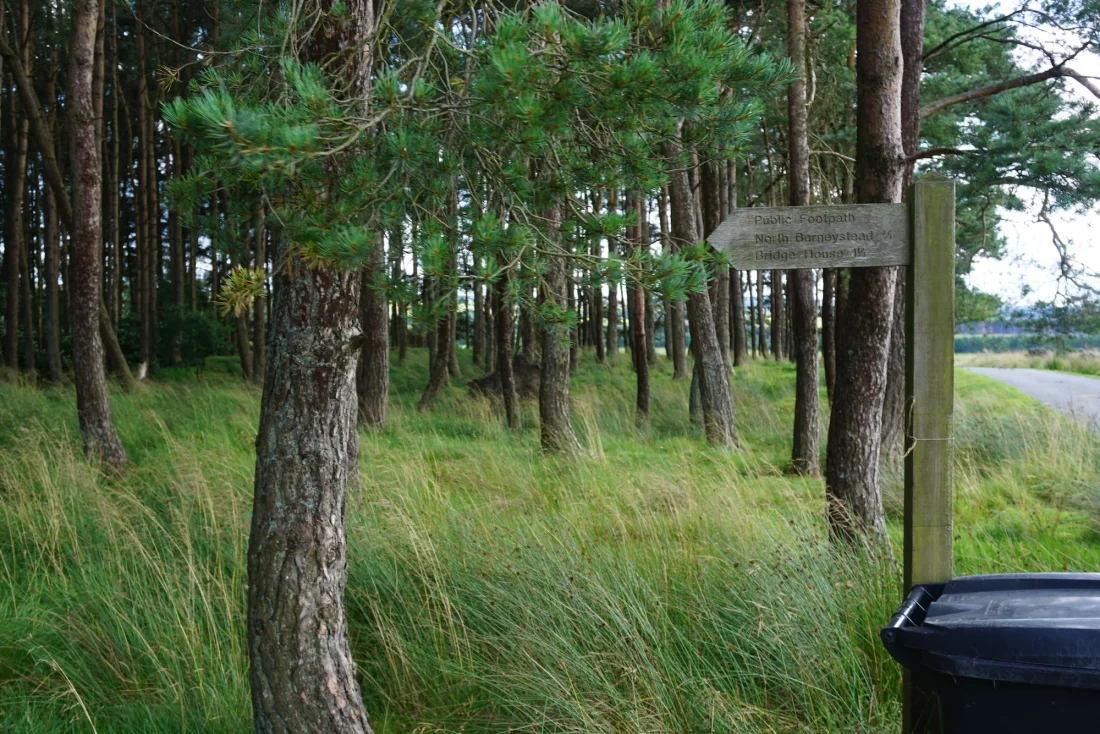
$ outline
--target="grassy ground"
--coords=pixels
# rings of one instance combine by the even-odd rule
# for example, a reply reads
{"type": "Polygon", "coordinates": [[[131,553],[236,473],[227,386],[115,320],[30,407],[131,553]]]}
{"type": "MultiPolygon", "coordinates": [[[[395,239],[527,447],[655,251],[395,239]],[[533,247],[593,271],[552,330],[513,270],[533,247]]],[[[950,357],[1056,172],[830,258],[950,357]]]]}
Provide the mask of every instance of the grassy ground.
{"type": "Polygon", "coordinates": [[[1049,352],[1042,354],[1031,354],[1025,351],[1017,351],[1000,353],[984,352],[956,355],[957,366],[966,366],[1043,369],[1090,375],[1100,375],[1100,351],[1088,350],[1061,354],[1054,352],[1049,352]]]}
{"type": "MultiPolygon", "coordinates": [[[[666,363],[654,371],[652,427],[642,434],[633,427],[632,377],[624,357],[612,372],[586,361],[574,381],[574,422],[597,458],[569,462],[538,456],[534,404],[525,408],[526,430],[516,438],[501,428],[489,403],[471,398],[458,383],[442,394],[436,413],[421,416],[413,407],[426,373],[424,354],[415,353],[393,375],[393,418],[387,432],[361,438],[362,490],[349,499],[349,626],[367,703],[379,732],[896,732],[899,720],[899,673],[876,637],[900,597],[900,570],[893,562],[835,550],[824,539],[822,484],[784,475],[793,402],[791,366],[754,363],[734,378],[744,452],[711,451],[686,418],[687,384],[672,382],[666,363]]],[[[72,392],[0,386],[0,732],[242,732],[251,724],[243,627],[246,542],[259,392],[210,370],[201,378],[171,374],[133,396],[114,396],[115,416],[135,466],[122,477],[103,477],[81,460],[72,392]]],[[[1100,568],[1100,443],[1007,387],[960,371],[957,375],[957,569],[961,573],[1100,568]]],[[[891,465],[883,475],[892,534],[900,541],[900,471],[891,465]]]]}

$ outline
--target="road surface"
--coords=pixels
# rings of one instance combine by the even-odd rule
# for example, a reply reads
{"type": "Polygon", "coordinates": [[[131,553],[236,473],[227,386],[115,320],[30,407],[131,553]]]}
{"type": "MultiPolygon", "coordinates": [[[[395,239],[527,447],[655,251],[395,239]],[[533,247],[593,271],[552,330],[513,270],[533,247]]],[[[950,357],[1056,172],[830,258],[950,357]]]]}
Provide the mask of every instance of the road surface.
{"type": "Polygon", "coordinates": [[[1094,432],[1100,433],[1100,378],[1036,369],[967,367],[969,371],[996,379],[1051,407],[1060,412],[1089,425],[1094,432]]]}

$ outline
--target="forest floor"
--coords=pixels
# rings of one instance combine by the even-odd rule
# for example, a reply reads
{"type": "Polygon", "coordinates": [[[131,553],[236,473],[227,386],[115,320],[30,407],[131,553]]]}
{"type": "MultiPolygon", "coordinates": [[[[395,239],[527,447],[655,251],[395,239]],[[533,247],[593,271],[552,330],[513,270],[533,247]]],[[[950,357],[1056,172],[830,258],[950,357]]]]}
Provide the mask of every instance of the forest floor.
{"type": "MultiPolygon", "coordinates": [[[[472,398],[459,380],[441,395],[434,414],[417,414],[414,404],[427,373],[424,353],[393,369],[391,426],[361,439],[362,490],[349,497],[349,630],[367,704],[378,732],[897,732],[900,723],[899,670],[881,647],[877,634],[901,597],[897,563],[831,546],[825,535],[822,482],[786,475],[795,376],[791,365],[757,361],[733,379],[743,451],[710,450],[687,418],[687,382],[673,382],[666,361],[653,370],[652,425],[641,433],[633,425],[633,381],[627,354],[609,371],[585,357],[574,380],[574,424],[595,457],[570,461],[539,456],[535,404],[525,406],[523,434],[509,435],[486,400],[472,398]]],[[[0,732],[246,732],[251,724],[244,631],[245,563],[259,390],[208,369],[202,377],[165,371],[133,396],[113,395],[115,418],[134,465],[122,475],[103,476],[82,459],[72,390],[0,384],[0,732]]],[[[1100,569],[1100,440],[1012,389],[961,370],[956,372],[956,571],[964,573],[1100,569]]],[[[901,476],[896,459],[882,474],[896,556],[900,556],[901,476]]]]}

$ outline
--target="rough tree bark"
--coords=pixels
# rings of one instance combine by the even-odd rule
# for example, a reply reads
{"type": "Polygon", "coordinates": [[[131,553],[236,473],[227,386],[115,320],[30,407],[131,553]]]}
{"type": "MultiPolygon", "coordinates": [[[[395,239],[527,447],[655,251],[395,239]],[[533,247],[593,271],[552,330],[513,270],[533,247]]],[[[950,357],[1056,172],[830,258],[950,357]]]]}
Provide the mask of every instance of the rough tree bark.
{"type": "MultiPolygon", "coordinates": [[[[12,121],[7,158],[11,163],[6,166],[7,180],[4,194],[7,201],[7,212],[4,242],[7,289],[6,293],[4,354],[6,366],[13,370],[18,368],[21,276],[23,271],[22,262],[25,248],[23,210],[29,137],[30,112],[24,103],[17,101],[14,94],[9,94],[8,119],[12,121]]],[[[29,25],[29,14],[26,1],[24,0],[20,16],[18,40],[21,48],[23,69],[29,70],[30,58],[28,41],[29,25]]]]}
{"type": "MultiPolygon", "coordinates": [[[[893,268],[852,268],[847,303],[838,338],[835,396],[829,430],[826,480],[828,516],[833,537],[852,538],[859,532],[885,537],[885,525],[878,476],[882,413],[893,306],[895,272],[893,268]]],[[[857,199],[859,203],[895,203],[900,201],[904,169],[901,135],[901,81],[900,0],[861,0],[857,9],[857,199]]]]}
{"type": "MultiPolygon", "coordinates": [[[[569,334],[565,325],[560,323],[543,324],[542,335],[542,355],[539,390],[540,436],[542,450],[546,452],[573,455],[585,453],[571,425],[569,414],[569,334]]],[[[544,280],[545,298],[549,306],[564,312],[567,298],[567,278],[565,261],[559,257],[550,257],[544,280]]],[[[548,214],[552,235],[557,237],[562,218],[560,203],[554,203],[548,214]]]]}
{"type": "Polygon", "coordinates": [[[506,422],[509,428],[514,431],[522,430],[521,417],[513,372],[512,348],[514,324],[513,305],[509,300],[509,286],[510,272],[507,267],[507,258],[503,253],[497,253],[497,265],[501,269],[492,291],[495,325],[496,369],[499,375],[506,422]]]}
{"type": "MultiPolygon", "coordinates": [[[[900,23],[903,68],[901,92],[901,128],[902,146],[906,159],[901,191],[907,191],[913,180],[914,159],[909,158],[917,153],[921,120],[920,97],[926,0],[913,0],[902,4],[900,23]]],[[[882,426],[882,449],[884,453],[897,452],[901,449],[904,435],[904,369],[905,339],[904,321],[906,273],[904,267],[899,267],[895,283],[894,305],[882,426]]]]}
{"type": "Polygon", "coordinates": [[[144,379],[152,359],[152,315],[150,304],[156,298],[150,294],[156,283],[149,283],[150,261],[153,248],[151,240],[152,226],[150,221],[153,215],[149,207],[149,198],[147,191],[150,185],[149,172],[153,167],[147,164],[148,110],[147,82],[145,73],[144,14],[142,0],[136,0],[135,13],[137,27],[135,35],[137,87],[136,98],[138,117],[137,188],[134,193],[134,204],[136,212],[136,260],[137,302],[135,310],[139,326],[139,341],[140,349],[138,379],[144,379]]]}
{"type": "MultiPolygon", "coordinates": [[[[666,353],[673,361],[673,380],[682,380],[688,377],[686,353],[686,332],[684,318],[685,305],[683,301],[670,301],[666,302],[665,312],[666,326],[666,353]]],[[[672,237],[668,211],[669,207],[668,188],[663,186],[659,203],[659,219],[662,235],[662,245],[666,254],[672,254],[678,250],[678,245],[672,237]]]]}
{"type": "Polygon", "coordinates": [[[783,283],[783,270],[772,270],[770,284],[771,310],[771,327],[770,331],[772,356],[778,362],[786,358],[786,346],[785,324],[786,320],[783,283]]]}
{"type": "MultiPolygon", "coordinates": [[[[727,364],[727,368],[732,370],[732,364],[730,360],[730,319],[729,296],[729,268],[719,268],[710,283],[710,294],[720,350],[727,364]]],[[[700,171],[704,227],[703,232],[707,237],[718,227],[723,218],[720,195],[722,188],[717,164],[708,161],[701,166],[700,171]]]]}
{"type": "MultiPolygon", "coordinates": [[[[609,280],[608,286],[606,345],[606,356],[609,362],[616,362],[619,352],[618,319],[618,280],[609,280]]],[[[608,212],[615,212],[618,207],[618,188],[612,187],[609,192],[608,199],[608,212]]],[[[618,253],[618,239],[608,237],[608,259],[612,258],[618,253]]]]}
{"type": "Polygon", "coordinates": [[[122,466],[127,458],[112,419],[104,366],[104,355],[99,326],[102,297],[101,175],[100,146],[97,140],[92,83],[98,0],[77,0],[73,6],[72,39],[70,46],[69,109],[75,201],[71,267],[72,293],[71,299],[72,341],[78,416],[86,454],[112,466],[122,466]]]}
{"type": "MultiPolygon", "coordinates": [[[[792,460],[792,468],[796,474],[815,475],[820,473],[819,444],[819,388],[817,338],[817,305],[814,296],[814,275],[812,269],[792,270],[790,276],[793,339],[796,364],[796,392],[792,460]]],[[[808,205],[810,194],[805,72],[805,0],[788,0],[788,52],[797,75],[788,89],[788,173],[790,204],[794,206],[808,205]]]]}
{"type": "MultiPolygon", "coordinates": [[[[691,326],[691,349],[697,364],[698,389],[704,426],[708,442],[717,446],[737,446],[737,441],[727,362],[719,346],[710,298],[707,292],[692,291],[688,298],[688,316],[691,326]]],[[[682,246],[689,246],[699,241],[692,195],[686,170],[678,165],[682,152],[676,139],[670,148],[673,165],[670,182],[671,228],[673,240],[682,246]]]]}
{"type": "MultiPolygon", "coordinates": [[[[265,367],[266,347],[266,327],[265,320],[266,300],[254,303],[252,325],[253,355],[253,364],[252,371],[253,381],[262,385],[265,367]]],[[[265,209],[261,204],[255,211],[253,217],[254,267],[266,273],[266,246],[265,209]]],[[[178,303],[181,313],[183,309],[182,294],[178,303]]]]}
{"type": "MultiPolygon", "coordinates": [[[[284,251],[275,260],[287,263],[277,276],[272,315],[272,326],[256,447],[255,493],[248,554],[248,639],[254,720],[257,732],[321,732],[341,734],[365,734],[372,731],[362,701],[348,640],[343,598],[347,575],[346,499],[347,489],[358,481],[355,373],[357,357],[352,345],[358,336],[359,275],[331,265],[311,267],[284,251]]],[[[332,13],[337,0],[319,0],[317,24],[302,50],[306,61],[338,60],[328,68],[349,80],[352,93],[365,97],[373,47],[374,18],[370,0],[347,1],[339,15],[332,13]]],[[[288,249],[286,237],[280,249],[288,249]]]]}
{"type": "MultiPolygon", "coordinates": [[[[634,295],[630,302],[632,308],[630,322],[632,341],[632,355],[636,376],[636,402],[635,421],[637,426],[642,427],[648,423],[650,399],[649,364],[647,349],[646,316],[646,304],[647,298],[644,286],[639,276],[633,283],[628,283],[634,295]]],[[[638,221],[633,229],[632,244],[636,253],[640,254],[644,248],[644,233],[647,227],[644,221],[644,202],[641,193],[628,194],[628,205],[633,204],[638,221]]]]}
{"type": "Polygon", "coordinates": [[[377,283],[384,274],[385,262],[381,242],[371,250],[369,266],[363,270],[360,297],[360,316],[362,340],[357,369],[357,389],[359,424],[370,430],[381,430],[386,423],[389,381],[389,354],[388,309],[386,300],[377,283]]]}
{"type": "Polygon", "coordinates": [[[836,353],[836,342],[835,338],[836,318],[835,300],[837,279],[837,270],[832,268],[823,269],[822,306],[822,347],[827,397],[832,403],[835,385],[836,353]]]}
{"type": "MultiPolygon", "coordinates": [[[[60,308],[58,282],[60,275],[60,233],[58,229],[58,219],[56,199],[52,189],[48,184],[43,191],[44,240],[44,261],[46,326],[46,340],[48,363],[48,378],[51,383],[58,384],[62,378],[62,367],[60,349],[60,308]]],[[[52,136],[56,124],[58,103],[56,92],[56,80],[57,52],[53,49],[50,60],[50,71],[47,79],[46,98],[52,107],[47,121],[49,134],[52,136]]]]}
{"type": "Polygon", "coordinates": [[[766,328],[764,314],[764,274],[766,271],[760,270],[756,270],[756,311],[757,333],[758,351],[761,357],[765,359],[768,358],[766,328]]]}
{"type": "MultiPolygon", "coordinates": [[[[55,198],[59,217],[65,232],[75,233],[73,210],[57,158],[53,140],[50,134],[32,83],[27,77],[20,57],[8,42],[2,27],[0,27],[0,54],[7,63],[17,88],[24,112],[29,116],[30,134],[34,137],[43,166],[45,177],[55,198]]],[[[118,366],[120,382],[125,391],[130,392],[137,386],[127,365],[108,311],[101,294],[99,310],[100,314],[99,322],[107,352],[113,363],[118,366]]],[[[67,314],[71,312],[70,288],[65,290],[66,307],[62,311],[67,314]]],[[[67,269],[63,264],[60,270],[63,276],[67,269]]]]}

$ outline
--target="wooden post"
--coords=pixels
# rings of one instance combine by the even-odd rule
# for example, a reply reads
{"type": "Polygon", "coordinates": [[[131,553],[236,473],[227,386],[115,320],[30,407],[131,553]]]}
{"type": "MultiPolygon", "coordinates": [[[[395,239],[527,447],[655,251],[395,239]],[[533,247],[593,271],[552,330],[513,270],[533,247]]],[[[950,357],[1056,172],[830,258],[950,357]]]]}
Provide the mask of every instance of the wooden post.
{"type": "MultiPolygon", "coordinates": [[[[906,393],[904,503],[904,585],[906,594],[914,584],[947,582],[952,577],[953,505],[953,454],[952,435],[953,385],[955,214],[954,182],[945,180],[917,182],[908,193],[912,255],[907,273],[906,296],[906,393]]],[[[940,731],[936,701],[932,692],[917,684],[906,671],[903,684],[903,731],[907,734],[924,734],[940,731]]]]}

